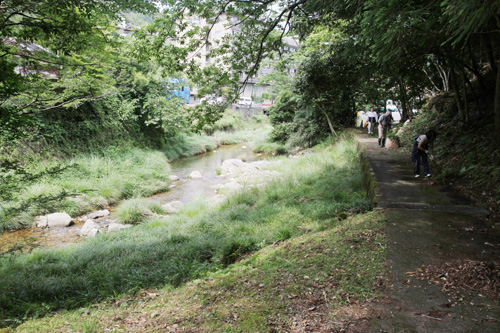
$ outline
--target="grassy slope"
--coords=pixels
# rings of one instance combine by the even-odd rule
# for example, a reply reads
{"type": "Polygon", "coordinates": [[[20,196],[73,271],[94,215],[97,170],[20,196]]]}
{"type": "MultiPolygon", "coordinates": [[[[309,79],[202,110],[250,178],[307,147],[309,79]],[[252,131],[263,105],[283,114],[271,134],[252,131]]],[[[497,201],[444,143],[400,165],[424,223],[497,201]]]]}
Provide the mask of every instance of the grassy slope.
{"type": "Polygon", "coordinates": [[[377,296],[377,288],[384,279],[381,261],[385,258],[384,237],[381,231],[384,222],[379,212],[371,212],[347,219],[323,232],[309,234],[269,246],[228,268],[187,284],[175,290],[167,288],[161,290],[147,289],[136,294],[88,307],[28,322],[17,329],[21,332],[86,331],[122,330],[129,332],[140,332],[170,330],[211,332],[216,331],[261,331],[320,330],[345,328],[352,322],[369,315],[370,309],[363,302],[377,296]]]}
{"type": "MultiPolygon", "coordinates": [[[[362,224],[352,220],[342,221],[346,216],[367,210],[370,206],[363,184],[363,178],[354,143],[350,140],[342,140],[333,147],[326,146],[319,148],[320,153],[306,155],[296,159],[279,159],[275,167],[287,176],[269,182],[264,189],[255,188],[234,196],[216,210],[209,210],[194,204],[176,218],[157,218],[115,235],[106,235],[76,246],[63,249],[39,251],[27,256],[5,258],[0,261],[0,274],[4,277],[0,283],[0,302],[3,310],[2,317],[10,323],[18,322],[26,312],[36,315],[63,308],[72,308],[95,301],[133,294],[141,289],[181,285],[185,282],[218,270],[255,251],[264,249],[259,256],[273,249],[267,247],[277,242],[315,232],[333,229],[333,233],[314,233],[312,237],[291,241],[292,247],[304,245],[313,249],[315,240],[328,239],[319,249],[324,253],[325,267],[331,267],[333,260],[342,260],[335,271],[324,274],[303,274],[316,283],[335,277],[332,284],[338,284],[345,279],[345,287],[330,289],[343,295],[334,301],[364,299],[374,292],[373,286],[380,275],[382,258],[377,251],[383,250],[383,241],[373,247],[364,241],[377,239],[380,219],[374,215],[366,215],[362,224]],[[341,245],[346,245],[346,249],[360,249],[360,255],[379,268],[364,267],[372,274],[348,273],[352,269],[362,269],[354,259],[354,253],[346,253],[343,259],[325,254],[334,249],[341,249],[341,245]],[[345,227],[353,232],[340,237],[336,234],[345,227]],[[330,246],[330,250],[321,250],[324,246],[330,246]]],[[[279,259],[286,252],[297,252],[284,250],[275,256],[279,264],[263,261],[264,270],[276,269],[276,275],[281,268],[294,274],[299,272],[299,267],[306,262],[303,271],[313,270],[314,258],[304,254],[301,258],[279,259]]],[[[263,307],[264,316],[275,307],[263,307]]],[[[261,279],[265,276],[255,270],[255,277],[261,279]]],[[[268,284],[277,279],[272,278],[257,285],[268,284]]],[[[306,282],[297,280],[297,289],[306,282]]]]}

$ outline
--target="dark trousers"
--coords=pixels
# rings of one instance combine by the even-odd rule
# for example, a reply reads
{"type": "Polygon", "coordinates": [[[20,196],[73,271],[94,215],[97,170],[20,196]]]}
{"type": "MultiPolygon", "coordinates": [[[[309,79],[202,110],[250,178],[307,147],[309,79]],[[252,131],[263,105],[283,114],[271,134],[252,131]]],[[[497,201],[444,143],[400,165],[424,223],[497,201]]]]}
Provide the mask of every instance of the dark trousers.
{"type": "Polygon", "coordinates": [[[418,148],[418,143],[415,143],[414,146],[411,157],[412,157],[412,161],[414,165],[414,173],[415,175],[420,174],[420,160],[422,160],[422,162],[424,169],[424,174],[430,174],[430,170],[428,162],[428,155],[423,151],[419,149],[418,148]]]}

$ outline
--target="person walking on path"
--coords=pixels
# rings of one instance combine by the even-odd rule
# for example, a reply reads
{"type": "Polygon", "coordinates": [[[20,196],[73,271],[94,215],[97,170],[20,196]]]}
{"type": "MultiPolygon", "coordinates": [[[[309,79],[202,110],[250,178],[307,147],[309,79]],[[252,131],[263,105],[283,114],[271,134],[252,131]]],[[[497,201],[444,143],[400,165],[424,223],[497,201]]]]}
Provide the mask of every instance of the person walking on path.
{"type": "Polygon", "coordinates": [[[385,147],[385,145],[387,134],[388,129],[391,123],[391,111],[386,109],[386,113],[380,116],[379,121],[378,119],[379,124],[378,128],[379,134],[378,143],[380,147],[385,147]]]}
{"type": "Polygon", "coordinates": [[[414,165],[414,175],[417,179],[420,175],[420,166],[421,160],[423,165],[425,177],[430,177],[431,173],[428,162],[428,158],[433,161],[433,144],[436,137],[435,131],[431,129],[424,134],[414,138],[414,148],[411,155],[412,161],[414,165]]]}
{"type": "Polygon", "coordinates": [[[372,106],[370,111],[368,113],[368,134],[374,134],[374,128],[377,121],[377,114],[374,110],[374,107],[372,106]]]}

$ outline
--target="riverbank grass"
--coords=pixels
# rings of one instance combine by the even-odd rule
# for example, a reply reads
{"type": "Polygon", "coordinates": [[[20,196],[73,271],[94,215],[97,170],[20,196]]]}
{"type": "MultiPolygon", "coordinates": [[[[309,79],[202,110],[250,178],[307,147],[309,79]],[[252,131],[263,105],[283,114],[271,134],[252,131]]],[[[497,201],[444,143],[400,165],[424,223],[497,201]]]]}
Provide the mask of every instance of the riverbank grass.
{"type": "Polygon", "coordinates": [[[0,205],[0,229],[12,228],[32,225],[35,216],[58,211],[63,211],[73,216],[81,215],[93,209],[101,209],[125,199],[140,196],[149,196],[155,193],[168,190],[170,170],[167,157],[159,151],[135,148],[122,148],[112,147],[100,154],[81,154],[70,160],[62,161],[39,162],[26,169],[30,176],[26,177],[23,173],[15,174],[9,180],[13,182],[17,181],[9,202],[0,205]]]}
{"type": "Polygon", "coordinates": [[[204,332],[249,331],[299,331],[306,327],[311,330],[322,329],[341,330],[371,309],[364,303],[378,296],[377,288],[385,279],[382,261],[385,256],[385,238],[382,231],[384,219],[380,212],[370,212],[345,219],[323,232],[310,233],[268,246],[225,269],[211,273],[180,288],[173,290],[169,287],[155,290],[147,289],[136,294],[53,316],[30,321],[17,328],[19,332],[84,331],[90,327],[94,331],[116,330],[131,331],[200,331],[204,332]]]}
{"type": "Polygon", "coordinates": [[[281,175],[266,179],[264,187],[245,187],[244,191],[230,196],[226,202],[215,208],[197,203],[192,207],[188,206],[175,216],[147,218],[134,227],[115,234],[105,234],[77,245],[51,250],[40,250],[27,255],[0,257],[0,306],[3,310],[1,319],[8,324],[19,323],[24,316],[39,316],[51,311],[85,306],[90,303],[126,295],[131,295],[143,289],[153,288],[178,287],[191,280],[206,276],[236,262],[249,255],[286,239],[292,240],[305,234],[315,233],[341,226],[346,217],[367,211],[371,207],[363,186],[362,174],[354,141],[346,138],[316,153],[311,153],[294,159],[280,158],[268,167],[281,175]]]}
{"type": "Polygon", "coordinates": [[[165,215],[165,213],[158,202],[148,202],[143,198],[133,198],[121,202],[117,209],[117,215],[121,224],[135,224],[145,220],[146,217],[155,214],[165,215]]]}

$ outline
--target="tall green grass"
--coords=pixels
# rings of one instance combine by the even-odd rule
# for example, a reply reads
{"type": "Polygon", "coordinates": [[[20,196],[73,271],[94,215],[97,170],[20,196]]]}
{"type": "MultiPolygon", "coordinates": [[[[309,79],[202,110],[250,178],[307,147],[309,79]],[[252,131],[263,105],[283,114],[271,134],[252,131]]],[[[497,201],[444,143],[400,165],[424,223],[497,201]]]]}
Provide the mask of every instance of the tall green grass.
{"type": "Polygon", "coordinates": [[[35,215],[43,214],[58,211],[64,211],[73,216],[85,213],[92,209],[101,208],[111,205],[121,200],[137,196],[147,196],[168,189],[170,169],[167,157],[162,153],[158,151],[135,148],[111,148],[101,154],[81,154],[68,161],[55,161],[35,164],[27,170],[32,173],[44,174],[43,176],[25,184],[20,184],[20,189],[13,197],[11,203],[3,203],[1,207],[23,207],[21,212],[15,216],[8,219],[0,219],[0,229],[10,226],[31,224],[35,215]],[[67,169],[55,174],[43,172],[57,165],[67,169]]]}
{"type": "Polygon", "coordinates": [[[132,293],[140,289],[169,285],[176,286],[234,262],[246,254],[278,241],[294,237],[306,233],[322,230],[338,223],[345,214],[353,214],[370,208],[370,203],[366,197],[355,145],[352,140],[344,140],[331,147],[322,148],[321,153],[307,155],[297,159],[278,158],[270,167],[282,173],[283,177],[270,179],[264,188],[252,188],[232,196],[218,208],[210,208],[208,203],[197,202],[187,206],[180,214],[166,218],[157,217],[144,221],[137,226],[115,234],[104,234],[80,244],[60,249],[37,251],[29,255],[11,256],[0,258],[0,298],[1,318],[7,325],[27,314],[35,315],[62,308],[71,308],[122,294],[132,293]]]}
{"type": "Polygon", "coordinates": [[[240,129],[245,127],[245,123],[243,119],[241,114],[235,111],[229,110],[231,109],[226,109],[221,119],[220,119],[211,125],[207,125],[204,127],[204,131],[207,135],[211,135],[215,132],[232,132],[240,129]]]}
{"type": "Polygon", "coordinates": [[[117,209],[117,214],[121,223],[126,224],[135,224],[145,220],[146,217],[155,214],[165,215],[165,213],[158,202],[148,202],[142,198],[133,198],[128,200],[121,202],[117,209]]]}
{"type": "Polygon", "coordinates": [[[181,157],[186,157],[200,154],[211,151],[218,147],[219,144],[215,138],[204,135],[196,134],[180,134],[172,138],[168,139],[167,143],[163,146],[162,151],[168,158],[171,161],[175,160],[181,157]]]}

